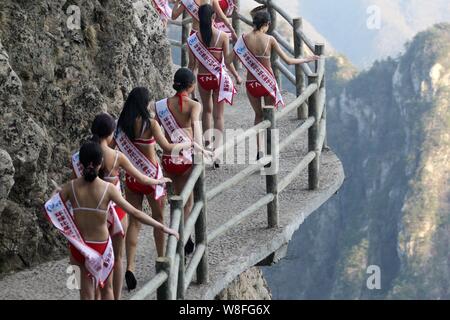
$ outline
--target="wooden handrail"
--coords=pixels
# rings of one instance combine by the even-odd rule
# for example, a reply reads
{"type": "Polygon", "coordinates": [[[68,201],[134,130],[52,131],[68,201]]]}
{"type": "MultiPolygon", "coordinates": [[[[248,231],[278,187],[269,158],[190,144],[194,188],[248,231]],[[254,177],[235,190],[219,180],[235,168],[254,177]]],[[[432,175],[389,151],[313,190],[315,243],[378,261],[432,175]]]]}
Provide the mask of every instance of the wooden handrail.
{"type": "Polygon", "coordinates": [[[246,209],[223,224],[208,234],[208,242],[211,242],[219,236],[227,232],[231,228],[237,224],[245,218],[267,204],[273,200],[274,196],[273,194],[268,194],[263,197],[259,200],[251,205],[246,209]]]}
{"type": "MultiPolygon", "coordinates": [[[[208,283],[208,243],[225,233],[243,220],[263,207],[267,206],[268,227],[277,227],[279,222],[279,194],[288,187],[301,172],[308,168],[309,189],[314,190],[319,187],[319,166],[322,149],[326,146],[326,101],[324,45],[315,43],[308,38],[303,31],[301,18],[292,19],[288,13],[272,0],[253,0],[258,3],[267,5],[273,21],[269,33],[295,58],[304,57],[304,46],[321,57],[315,64],[314,73],[307,63],[296,65],[294,74],[272,53],[272,67],[278,82],[280,73],[296,86],[296,99],[276,113],[274,107],[263,107],[264,121],[235,136],[217,149],[215,153],[218,158],[228,151],[261,131],[266,129],[266,149],[267,155],[254,164],[248,166],[230,178],[206,192],[204,163],[196,163],[182,192],[177,196],[170,197],[171,228],[178,230],[180,234],[180,241],[173,236],[168,237],[165,257],[158,259],[156,265],[157,271],[155,277],[133,296],[133,299],[144,299],[156,291],[158,299],[183,299],[195,273],[198,284],[208,283]],[[211,232],[207,234],[207,203],[234,186],[241,183],[258,170],[264,170],[266,178],[266,194],[258,200],[211,232]],[[278,169],[279,153],[308,131],[308,153],[297,163],[292,171],[278,181],[278,169]],[[296,110],[298,119],[305,120],[283,140],[278,141],[277,122],[296,110]],[[278,15],[285,19],[292,28],[292,34],[294,38],[294,48],[276,29],[278,15]],[[194,230],[196,247],[189,265],[185,265],[184,247],[194,230]],[[189,217],[184,222],[184,208],[192,192],[194,196],[194,202],[189,217]]],[[[193,20],[184,13],[182,20],[168,23],[182,27],[182,41],[170,40],[171,46],[182,47],[182,66],[187,65],[187,46],[188,28],[193,20]]],[[[233,26],[239,35],[241,22],[252,26],[252,21],[236,11],[233,15],[233,26]]],[[[239,62],[235,59],[234,63],[238,70],[239,62]]]]}

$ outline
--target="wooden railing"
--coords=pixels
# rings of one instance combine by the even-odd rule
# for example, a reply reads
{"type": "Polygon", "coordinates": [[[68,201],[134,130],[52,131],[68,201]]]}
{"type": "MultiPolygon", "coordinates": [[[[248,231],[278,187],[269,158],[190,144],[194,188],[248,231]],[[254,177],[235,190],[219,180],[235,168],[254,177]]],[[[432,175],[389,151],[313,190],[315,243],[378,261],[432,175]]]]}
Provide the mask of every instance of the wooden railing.
{"type": "MultiPolygon", "coordinates": [[[[168,238],[165,256],[156,259],[156,275],[134,295],[131,299],[145,299],[156,291],[158,299],[168,300],[175,299],[184,299],[185,293],[195,274],[198,285],[208,283],[208,243],[225,233],[244,219],[266,205],[268,228],[278,227],[279,218],[278,196],[302,172],[308,167],[308,181],[310,190],[316,190],[319,186],[320,157],[326,142],[325,68],[324,45],[315,43],[306,37],[303,31],[301,18],[292,19],[285,11],[271,0],[254,0],[258,3],[267,5],[272,18],[271,33],[286,50],[297,58],[304,56],[304,46],[321,58],[315,64],[314,73],[307,64],[296,66],[294,75],[280,60],[272,51],[272,67],[278,82],[284,76],[295,85],[297,98],[280,111],[276,112],[273,106],[263,107],[264,120],[226,143],[216,150],[216,155],[219,156],[259,132],[266,130],[265,138],[266,155],[255,164],[250,165],[224,182],[206,192],[205,177],[205,165],[202,159],[196,159],[193,170],[181,194],[169,198],[170,205],[171,227],[179,231],[180,237],[178,242],[173,235],[168,238]],[[242,182],[254,173],[268,166],[273,170],[266,172],[266,195],[257,200],[250,206],[214,230],[207,231],[207,204],[216,197],[242,182]],[[280,160],[279,153],[305,133],[308,132],[308,151],[291,172],[279,180],[277,166],[280,160]],[[278,121],[295,111],[300,125],[283,140],[279,142],[276,135],[278,121]],[[278,15],[285,19],[292,28],[294,40],[294,48],[276,31],[278,15]],[[189,263],[185,265],[184,247],[190,235],[195,232],[196,248],[189,263]],[[184,208],[192,191],[194,195],[194,204],[187,220],[184,220],[184,208]]],[[[170,22],[182,27],[182,42],[171,40],[171,44],[182,48],[181,65],[187,66],[187,41],[191,19],[183,15],[183,20],[170,22]]],[[[250,25],[252,21],[236,12],[233,17],[233,25],[239,36],[241,32],[241,22],[250,25]]],[[[234,61],[237,66],[240,62],[234,61]]]]}

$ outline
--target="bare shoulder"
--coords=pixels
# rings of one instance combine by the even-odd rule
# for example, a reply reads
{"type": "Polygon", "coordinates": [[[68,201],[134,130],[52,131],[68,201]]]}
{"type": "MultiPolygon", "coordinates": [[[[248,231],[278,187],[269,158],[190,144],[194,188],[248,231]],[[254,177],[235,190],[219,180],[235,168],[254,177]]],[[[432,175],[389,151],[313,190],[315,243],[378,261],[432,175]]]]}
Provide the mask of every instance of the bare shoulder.
{"type": "Polygon", "coordinates": [[[201,103],[191,99],[190,102],[191,107],[191,111],[194,111],[201,110],[202,106],[201,103]]]}

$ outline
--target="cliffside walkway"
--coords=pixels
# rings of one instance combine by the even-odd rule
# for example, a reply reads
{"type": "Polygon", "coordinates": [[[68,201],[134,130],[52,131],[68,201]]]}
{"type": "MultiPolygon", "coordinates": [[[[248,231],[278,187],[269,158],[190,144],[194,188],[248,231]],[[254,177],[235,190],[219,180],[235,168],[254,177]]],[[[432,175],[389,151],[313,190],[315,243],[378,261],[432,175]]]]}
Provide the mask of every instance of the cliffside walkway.
{"type": "MultiPolygon", "coordinates": [[[[344,178],[342,164],[332,151],[323,151],[321,158],[321,172],[318,190],[309,191],[307,171],[300,175],[279,197],[279,220],[277,228],[268,228],[266,208],[262,207],[249,217],[223,235],[208,243],[208,256],[209,280],[208,284],[198,285],[194,283],[188,288],[185,299],[212,299],[237,276],[250,267],[258,263],[287,244],[294,232],[308,215],[312,213],[332,196],[340,187],[344,178]]],[[[0,281],[0,299],[79,299],[78,291],[67,289],[69,260],[66,258],[58,261],[46,263],[34,268],[3,277],[0,281]]],[[[247,179],[208,203],[208,232],[215,230],[262,197],[266,195],[265,177],[256,172],[247,179]]],[[[136,276],[138,280],[138,289],[131,294],[136,294],[147,282],[154,278],[156,257],[152,229],[143,227],[139,239],[136,276]]],[[[227,127],[247,129],[253,125],[253,113],[245,93],[245,87],[241,87],[234,106],[227,106],[225,116],[227,127]]],[[[280,180],[288,174],[308,152],[307,143],[307,134],[306,132],[280,154],[281,165],[279,176],[280,180]]],[[[209,191],[244,169],[246,165],[224,165],[218,170],[213,170],[210,166],[206,168],[206,190],[209,191]]],[[[291,117],[279,123],[282,138],[303,123],[296,120],[295,113],[291,117]]],[[[287,102],[292,102],[295,97],[285,92],[284,96],[287,102]]],[[[132,297],[124,288],[124,300],[132,297]]],[[[166,221],[169,221],[169,206],[166,210],[166,221]]],[[[148,299],[153,299],[156,295],[149,295],[148,299]]]]}
{"type": "MultiPolygon", "coordinates": [[[[278,81],[281,73],[297,86],[297,96],[284,92],[286,108],[276,112],[272,107],[265,108],[265,121],[253,127],[253,111],[248,102],[244,85],[240,89],[234,105],[227,107],[225,113],[226,128],[243,129],[231,139],[227,139],[223,149],[229,151],[245,145],[246,139],[258,130],[266,132],[266,156],[257,163],[238,164],[226,163],[217,170],[203,164],[196,164],[184,191],[181,195],[172,197],[166,211],[166,221],[171,221],[171,226],[180,231],[181,239],[178,243],[172,235],[168,240],[165,257],[156,259],[152,229],[143,227],[140,235],[135,274],[138,280],[138,288],[131,294],[124,292],[124,299],[212,299],[236,277],[245,270],[259,263],[269,263],[281,257],[283,249],[306,217],[312,213],[338,191],[344,180],[343,167],[336,155],[326,147],[325,60],[323,56],[324,47],[307,39],[301,29],[301,19],[292,19],[271,1],[258,0],[257,3],[267,3],[272,17],[272,33],[287,50],[297,57],[303,56],[303,46],[322,56],[312,72],[308,65],[297,66],[294,76],[274,55],[273,68],[278,81]],[[275,31],[277,12],[292,25],[295,39],[294,48],[275,31]],[[189,219],[183,222],[181,208],[192,190],[195,195],[195,204],[189,219]],[[191,232],[195,232],[196,250],[184,265],[184,244],[191,232]],[[273,166],[279,163],[279,170],[261,172],[265,165],[273,166]],[[279,137],[272,136],[270,132],[277,132],[279,137]]],[[[0,281],[0,299],[78,299],[78,290],[69,289],[71,271],[67,259],[43,264],[35,268],[3,277],[0,281]]],[[[188,31],[189,18],[182,21],[183,41],[179,45],[185,47],[188,31]]],[[[239,32],[239,21],[249,22],[246,18],[235,14],[233,23],[239,32]]],[[[249,148],[243,148],[247,159],[253,160],[254,155],[249,153],[249,148]]],[[[186,64],[185,49],[181,63],[186,64]]]]}

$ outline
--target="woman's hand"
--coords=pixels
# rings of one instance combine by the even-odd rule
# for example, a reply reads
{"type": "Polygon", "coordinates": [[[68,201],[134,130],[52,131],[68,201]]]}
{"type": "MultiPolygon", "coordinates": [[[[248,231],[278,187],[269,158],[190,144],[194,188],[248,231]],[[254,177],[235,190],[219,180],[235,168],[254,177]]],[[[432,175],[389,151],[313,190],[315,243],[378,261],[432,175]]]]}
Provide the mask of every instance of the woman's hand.
{"type": "Polygon", "coordinates": [[[177,241],[178,240],[180,239],[179,234],[176,230],[169,228],[165,226],[163,228],[163,232],[169,234],[167,235],[172,235],[176,237],[177,241]]]}
{"type": "Polygon", "coordinates": [[[243,81],[241,77],[238,75],[237,75],[236,79],[236,83],[237,85],[241,85],[243,81]]]}
{"type": "Polygon", "coordinates": [[[157,180],[159,185],[162,185],[168,183],[172,183],[172,180],[171,179],[167,177],[163,177],[163,178],[157,180]]]}
{"type": "Polygon", "coordinates": [[[303,60],[305,60],[305,62],[309,62],[316,61],[320,59],[320,56],[315,55],[311,55],[313,56],[307,57],[303,60]]]}

